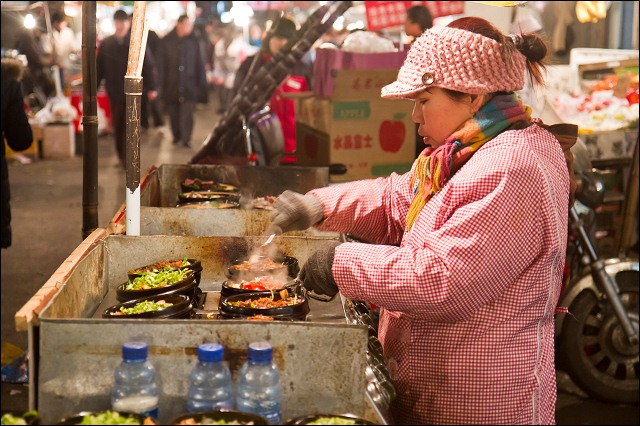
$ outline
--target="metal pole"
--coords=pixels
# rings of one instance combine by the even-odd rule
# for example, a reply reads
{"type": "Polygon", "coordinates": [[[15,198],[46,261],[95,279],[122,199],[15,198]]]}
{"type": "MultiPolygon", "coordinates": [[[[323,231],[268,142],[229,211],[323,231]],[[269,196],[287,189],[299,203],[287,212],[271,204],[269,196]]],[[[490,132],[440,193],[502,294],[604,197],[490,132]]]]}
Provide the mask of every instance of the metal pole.
{"type": "Polygon", "coordinates": [[[140,235],[140,123],[142,86],[143,80],[141,75],[145,44],[145,26],[144,22],[146,7],[146,1],[139,1],[134,3],[127,71],[124,82],[124,87],[126,98],[126,235],[140,235]]]}
{"type": "Polygon", "coordinates": [[[83,153],[83,220],[82,235],[85,240],[98,226],[98,153],[97,149],[98,131],[97,99],[96,64],[96,2],[82,2],[82,55],[83,111],[82,121],[83,129],[83,142],[84,146],[83,153]]]}

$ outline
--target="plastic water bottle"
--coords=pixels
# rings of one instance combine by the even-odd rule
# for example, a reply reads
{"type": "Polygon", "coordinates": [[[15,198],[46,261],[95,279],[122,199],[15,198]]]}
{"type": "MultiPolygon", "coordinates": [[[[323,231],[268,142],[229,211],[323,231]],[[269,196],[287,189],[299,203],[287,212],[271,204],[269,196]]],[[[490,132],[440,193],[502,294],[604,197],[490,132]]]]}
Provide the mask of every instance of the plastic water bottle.
{"type": "Polygon", "coordinates": [[[155,369],[151,362],[147,360],[148,346],[145,342],[129,342],[122,345],[122,361],[116,368],[114,376],[115,381],[111,394],[111,404],[113,410],[123,412],[138,413],[158,418],[158,392],[155,369]]]}
{"type": "Polygon", "coordinates": [[[273,348],[268,342],[255,342],[248,345],[248,360],[240,370],[236,394],[236,406],[238,410],[263,416],[271,424],[281,424],[282,413],[281,408],[281,387],[279,379],[279,371],[272,359],[273,348]]]}
{"type": "Polygon", "coordinates": [[[228,365],[224,360],[224,349],[222,345],[215,343],[199,344],[198,351],[198,362],[191,372],[187,403],[187,410],[192,413],[194,412],[233,408],[233,397],[230,371],[228,365]]]}

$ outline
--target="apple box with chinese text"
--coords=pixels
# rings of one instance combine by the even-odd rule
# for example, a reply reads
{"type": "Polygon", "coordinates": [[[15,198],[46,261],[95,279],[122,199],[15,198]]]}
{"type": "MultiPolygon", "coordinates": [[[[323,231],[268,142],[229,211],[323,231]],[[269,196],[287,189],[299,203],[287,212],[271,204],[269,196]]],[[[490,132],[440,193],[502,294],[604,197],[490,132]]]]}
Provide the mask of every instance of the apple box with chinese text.
{"type": "Polygon", "coordinates": [[[345,164],[347,171],[345,175],[332,175],[330,180],[337,182],[386,176],[393,172],[402,173],[409,171],[413,162],[415,153],[415,125],[411,119],[412,103],[407,101],[373,100],[334,101],[329,99],[310,98],[300,101],[301,113],[296,124],[297,154],[297,163],[302,166],[325,166],[335,163],[345,164]]]}

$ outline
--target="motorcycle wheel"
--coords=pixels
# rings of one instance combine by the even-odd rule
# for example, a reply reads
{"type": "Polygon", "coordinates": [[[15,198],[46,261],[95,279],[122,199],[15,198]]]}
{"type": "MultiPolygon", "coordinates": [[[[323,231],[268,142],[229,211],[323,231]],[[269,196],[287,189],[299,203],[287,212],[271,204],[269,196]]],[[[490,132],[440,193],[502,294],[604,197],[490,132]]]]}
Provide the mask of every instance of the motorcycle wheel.
{"type": "MultiPolygon", "coordinates": [[[[591,397],[612,403],[638,403],[639,393],[639,377],[640,373],[638,345],[631,345],[628,341],[611,305],[605,300],[598,300],[592,290],[583,290],[574,300],[569,307],[570,314],[565,320],[558,343],[558,354],[562,367],[575,383],[591,397]]],[[[637,331],[639,321],[638,270],[624,270],[617,273],[614,278],[620,289],[620,299],[637,331]]]]}

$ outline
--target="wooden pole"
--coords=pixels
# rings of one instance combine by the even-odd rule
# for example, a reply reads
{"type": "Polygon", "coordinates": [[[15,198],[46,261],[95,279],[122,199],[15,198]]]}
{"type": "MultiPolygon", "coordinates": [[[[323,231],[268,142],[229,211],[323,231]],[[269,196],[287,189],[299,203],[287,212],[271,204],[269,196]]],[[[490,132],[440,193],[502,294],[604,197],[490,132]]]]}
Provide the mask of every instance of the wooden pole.
{"type": "Polygon", "coordinates": [[[145,44],[145,23],[146,1],[136,1],[134,3],[127,69],[124,85],[126,98],[126,235],[140,235],[140,135],[141,101],[143,81],[141,74],[144,61],[145,44]]]}
{"type": "Polygon", "coordinates": [[[82,120],[83,130],[83,199],[82,203],[83,209],[83,223],[82,232],[83,240],[89,236],[98,226],[98,151],[97,147],[98,135],[96,61],[96,2],[82,2],[82,74],[83,108],[82,120]]]}

